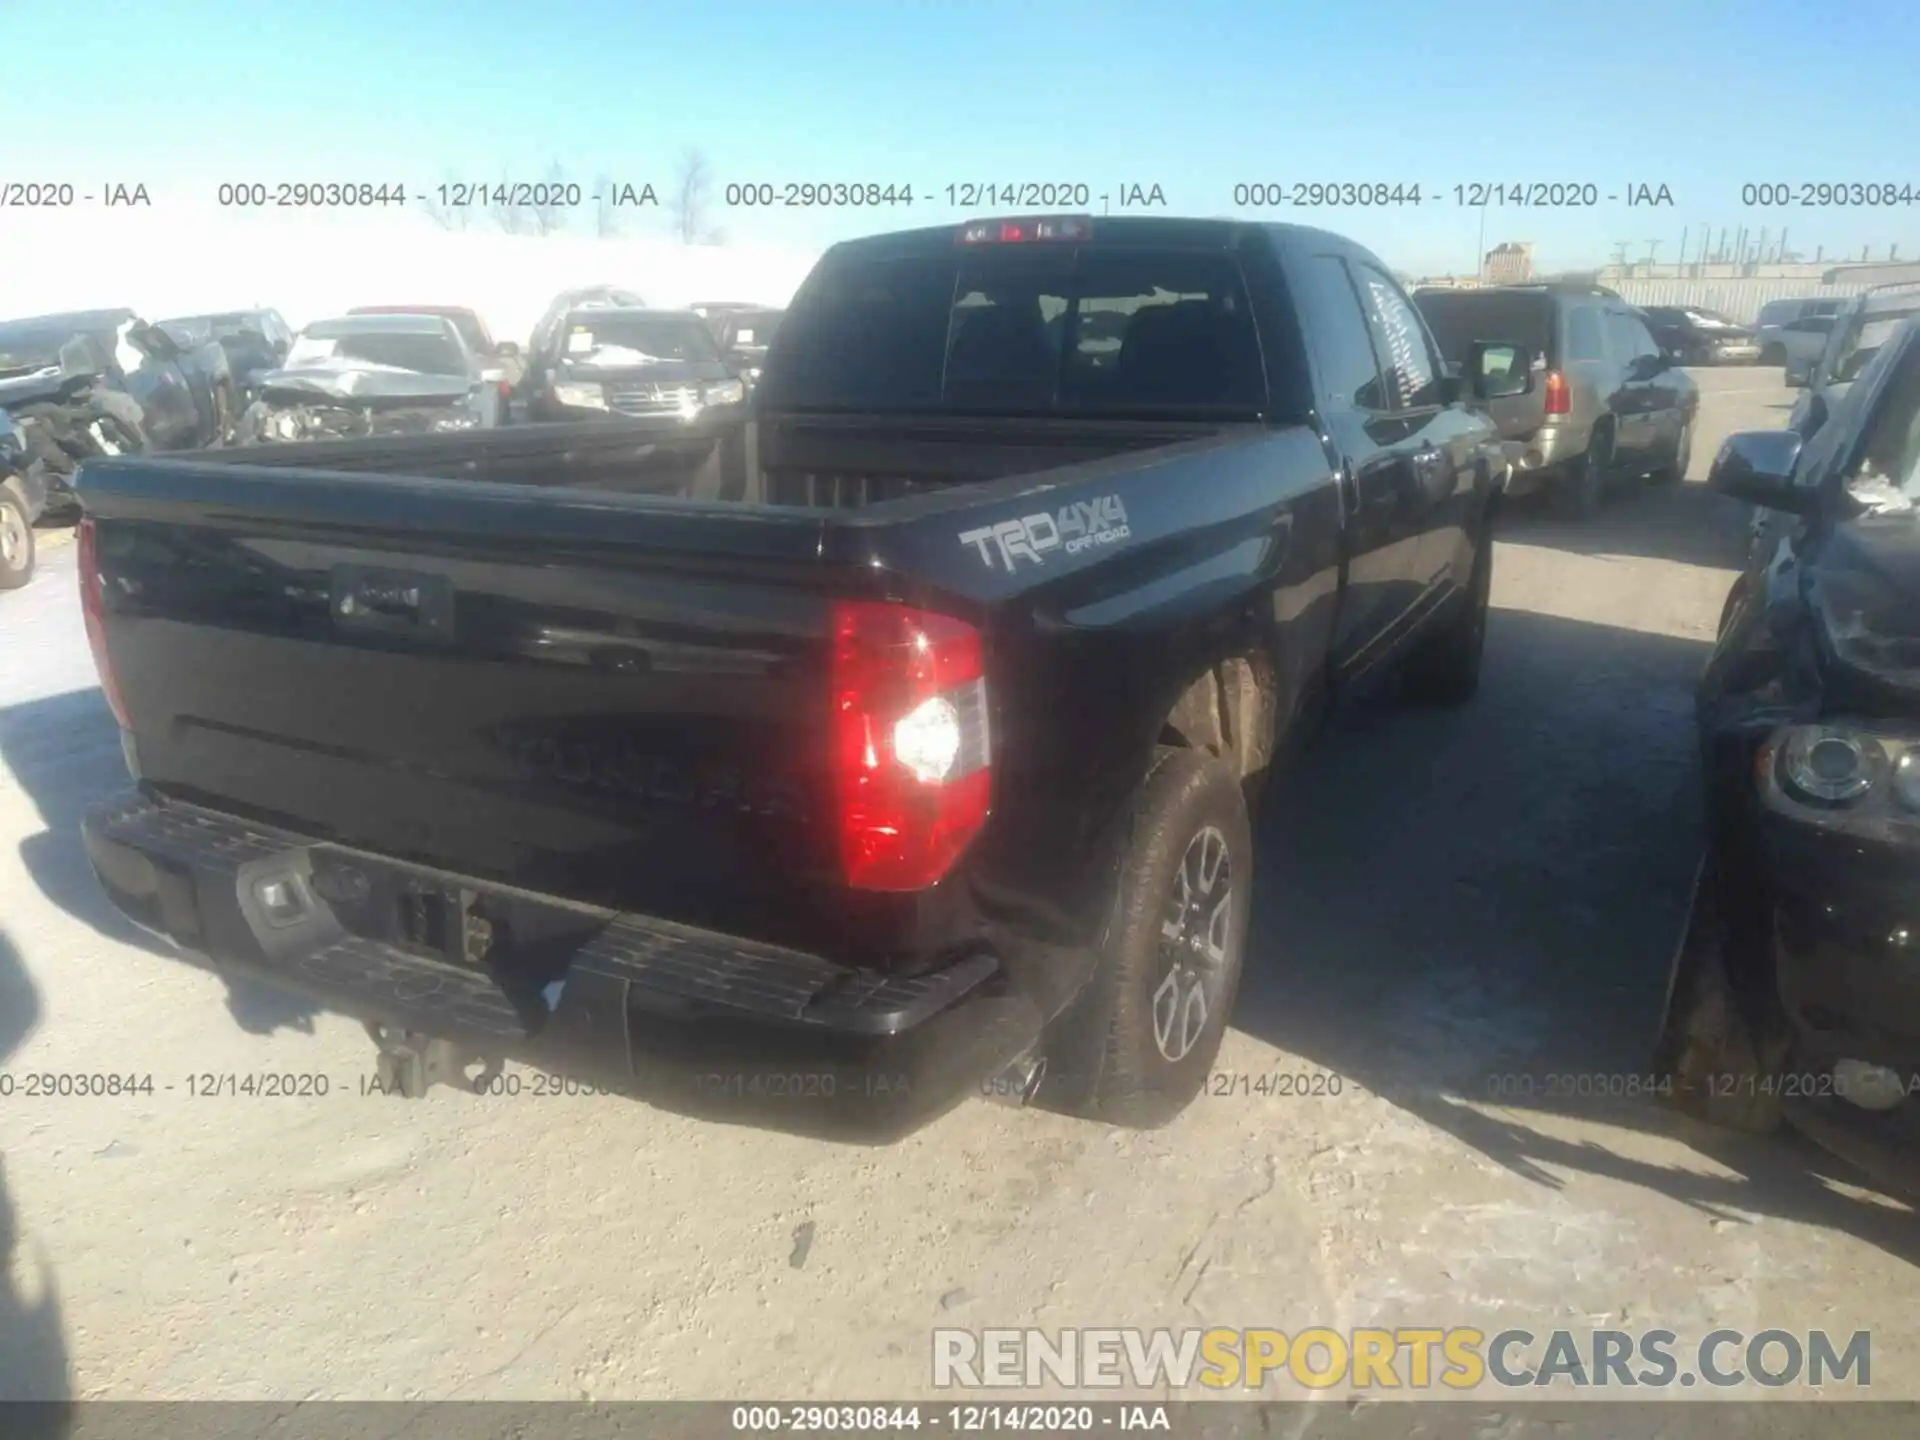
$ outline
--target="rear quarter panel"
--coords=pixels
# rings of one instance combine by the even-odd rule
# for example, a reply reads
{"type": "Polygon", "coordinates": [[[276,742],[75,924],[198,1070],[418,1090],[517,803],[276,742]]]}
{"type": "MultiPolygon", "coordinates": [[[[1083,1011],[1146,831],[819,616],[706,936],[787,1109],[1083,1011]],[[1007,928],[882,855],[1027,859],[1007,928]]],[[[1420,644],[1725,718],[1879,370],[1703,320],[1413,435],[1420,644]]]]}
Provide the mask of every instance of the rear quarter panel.
{"type": "Polygon", "coordinates": [[[987,636],[995,752],[994,817],[967,861],[965,884],[981,917],[1057,944],[1080,945],[1096,940],[1111,898],[1110,883],[1127,810],[1175,702],[1191,683],[1225,658],[1249,656],[1271,665],[1282,728],[1324,661],[1339,591],[1340,493],[1321,442],[1308,429],[1245,427],[1211,441],[1053,472],[1045,489],[1016,481],[982,488],[964,509],[887,522],[888,505],[841,527],[828,539],[841,561],[890,568],[914,602],[977,617],[987,636]]]}

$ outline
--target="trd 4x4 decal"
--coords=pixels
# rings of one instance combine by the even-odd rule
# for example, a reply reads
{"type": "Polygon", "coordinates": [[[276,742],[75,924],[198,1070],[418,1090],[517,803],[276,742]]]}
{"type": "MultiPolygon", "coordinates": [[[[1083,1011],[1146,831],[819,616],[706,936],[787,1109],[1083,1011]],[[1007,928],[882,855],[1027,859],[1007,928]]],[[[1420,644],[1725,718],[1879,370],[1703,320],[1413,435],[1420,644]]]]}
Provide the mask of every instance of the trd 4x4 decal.
{"type": "Polygon", "coordinates": [[[1116,494],[1071,503],[1055,512],[1042,512],[962,532],[958,538],[962,546],[974,545],[987,568],[1002,567],[1012,573],[1018,560],[1042,565],[1050,552],[1062,550],[1071,556],[1093,547],[1110,545],[1129,538],[1130,530],[1124,504],[1116,494]]]}

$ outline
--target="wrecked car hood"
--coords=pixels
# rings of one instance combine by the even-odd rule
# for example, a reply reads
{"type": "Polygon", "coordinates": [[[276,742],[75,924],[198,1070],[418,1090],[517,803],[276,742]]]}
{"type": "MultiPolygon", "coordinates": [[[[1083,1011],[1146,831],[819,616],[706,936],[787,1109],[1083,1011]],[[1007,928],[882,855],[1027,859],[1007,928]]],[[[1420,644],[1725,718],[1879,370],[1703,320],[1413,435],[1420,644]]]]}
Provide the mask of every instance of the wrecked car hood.
{"type": "Polygon", "coordinates": [[[466,377],[433,375],[391,367],[357,364],[268,371],[257,380],[265,399],[280,403],[346,403],[356,405],[413,404],[464,401],[471,391],[471,382],[466,377]]]}
{"type": "Polygon", "coordinates": [[[1869,491],[1855,496],[1868,510],[1866,516],[1834,526],[1808,579],[1807,592],[1814,620],[1833,660],[1862,679],[1910,695],[1914,714],[1920,716],[1920,511],[1894,494],[1877,496],[1869,491]]]}

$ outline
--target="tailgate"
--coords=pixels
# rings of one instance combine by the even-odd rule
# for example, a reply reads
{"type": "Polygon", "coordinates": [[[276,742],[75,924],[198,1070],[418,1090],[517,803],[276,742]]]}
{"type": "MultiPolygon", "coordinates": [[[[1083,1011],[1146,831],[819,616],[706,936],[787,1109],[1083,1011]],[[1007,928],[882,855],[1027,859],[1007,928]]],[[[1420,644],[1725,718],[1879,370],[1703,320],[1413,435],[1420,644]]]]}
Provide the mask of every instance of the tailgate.
{"type": "Polygon", "coordinates": [[[105,640],[130,723],[139,777],[161,793],[337,842],[588,903],[729,926],[745,934],[793,901],[805,908],[832,884],[835,849],[827,791],[829,603],[817,516],[733,507],[664,506],[468,482],[129,460],[88,466],[83,489],[104,582],[105,640]]]}

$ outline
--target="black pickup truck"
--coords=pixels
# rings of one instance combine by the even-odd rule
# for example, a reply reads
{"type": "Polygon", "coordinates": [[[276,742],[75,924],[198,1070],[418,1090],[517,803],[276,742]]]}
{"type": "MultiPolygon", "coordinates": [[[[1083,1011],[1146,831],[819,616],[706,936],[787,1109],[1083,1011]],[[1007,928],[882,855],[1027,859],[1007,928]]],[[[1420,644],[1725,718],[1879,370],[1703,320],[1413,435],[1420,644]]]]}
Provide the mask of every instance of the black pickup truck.
{"type": "Polygon", "coordinates": [[[1532,383],[1507,346],[1477,346],[1467,376],[1446,370],[1408,297],[1372,254],[1329,233],[1225,221],[1027,217],[864,238],[830,248],[791,305],[748,416],[639,419],[87,464],[79,545],[85,623],[137,788],[84,822],[95,872],[122,910],[214,968],[296,988],[369,1024],[384,1088],[491,1082],[503,1057],[538,1065],[690,1113],[849,1139],[888,1140],[979,1093],[1134,1125],[1163,1123],[1193,1098],[1221,1042],[1243,961],[1253,861],[1249,808],[1274,757],[1340,689],[1389,673],[1430,701],[1463,702],[1477,686],[1503,460],[1474,394],[1532,383]]]}

